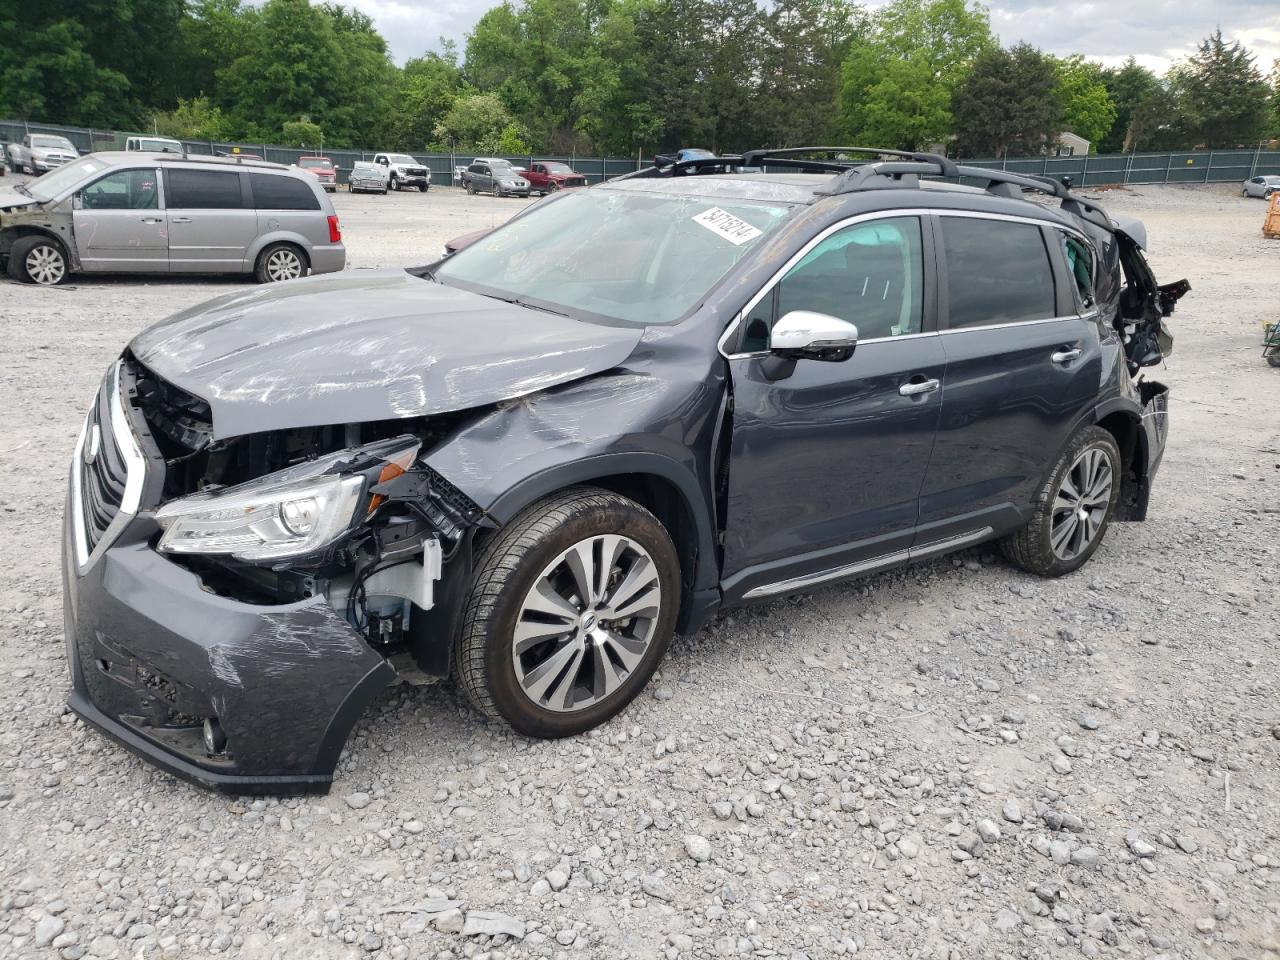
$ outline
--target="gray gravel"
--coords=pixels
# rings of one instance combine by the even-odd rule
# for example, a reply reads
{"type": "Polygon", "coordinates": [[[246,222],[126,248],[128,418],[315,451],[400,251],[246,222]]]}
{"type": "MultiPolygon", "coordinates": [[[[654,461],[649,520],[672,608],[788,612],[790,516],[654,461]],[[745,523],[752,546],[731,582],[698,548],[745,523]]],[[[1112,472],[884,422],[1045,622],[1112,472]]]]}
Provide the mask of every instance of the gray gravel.
{"type": "MultiPolygon", "coordinates": [[[[1115,528],[1088,568],[1059,582],[1014,572],[988,549],[734,613],[674,645],[658,679],[624,715],[587,737],[554,743],[524,741],[467,709],[449,688],[394,688],[369,711],[349,745],[330,797],[282,801],[221,798],[175,782],[88,730],[67,713],[57,544],[65,467],[78,425],[101,373],[130,335],[173,311],[241,285],[241,280],[91,279],[50,291],[0,282],[0,525],[7,565],[0,597],[0,957],[519,958],[835,957],[940,958],[1077,956],[1280,959],[1280,373],[1259,359],[1260,321],[1280,317],[1280,242],[1260,239],[1263,205],[1216,187],[1111,191],[1111,207],[1146,218],[1160,278],[1190,277],[1195,288],[1176,314],[1177,352],[1158,376],[1173,386],[1172,433],[1149,521],[1115,528]]],[[[337,198],[354,268],[424,261],[445,238],[505,218],[521,204],[434,188],[430,193],[337,198]]]]}

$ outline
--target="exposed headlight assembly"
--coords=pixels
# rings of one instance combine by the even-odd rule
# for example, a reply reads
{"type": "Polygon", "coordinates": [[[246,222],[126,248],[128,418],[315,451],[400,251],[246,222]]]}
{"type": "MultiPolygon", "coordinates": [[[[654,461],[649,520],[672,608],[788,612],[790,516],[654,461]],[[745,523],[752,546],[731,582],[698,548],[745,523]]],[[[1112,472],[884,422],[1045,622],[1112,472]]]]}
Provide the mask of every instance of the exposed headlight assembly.
{"type": "Polygon", "coordinates": [[[332,454],[235,486],[211,492],[203,492],[167,503],[155,513],[163,532],[158,549],[171,554],[226,555],[246,562],[261,562],[309,555],[328,547],[361,522],[376,508],[381,499],[368,494],[369,488],[407,470],[420,447],[417,438],[406,436],[332,454]]]}

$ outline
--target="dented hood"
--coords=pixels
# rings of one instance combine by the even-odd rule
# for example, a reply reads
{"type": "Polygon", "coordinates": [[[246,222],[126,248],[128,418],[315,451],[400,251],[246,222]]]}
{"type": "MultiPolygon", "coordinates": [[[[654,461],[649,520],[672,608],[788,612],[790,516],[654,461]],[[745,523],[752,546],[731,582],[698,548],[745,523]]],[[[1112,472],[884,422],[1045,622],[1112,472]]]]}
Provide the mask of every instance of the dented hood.
{"type": "Polygon", "coordinates": [[[0,212],[15,211],[27,207],[36,205],[40,203],[37,199],[22,194],[12,189],[5,188],[0,190],[0,212]]]}
{"type": "Polygon", "coordinates": [[[493,404],[607,370],[627,360],[644,331],[599,325],[537,311],[421,279],[401,270],[349,272],[271,286],[218,298],[178,314],[137,336],[129,348],[137,359],[164,379],[210,404],[215,438],[277,429],[422,416],[493,404]]]}

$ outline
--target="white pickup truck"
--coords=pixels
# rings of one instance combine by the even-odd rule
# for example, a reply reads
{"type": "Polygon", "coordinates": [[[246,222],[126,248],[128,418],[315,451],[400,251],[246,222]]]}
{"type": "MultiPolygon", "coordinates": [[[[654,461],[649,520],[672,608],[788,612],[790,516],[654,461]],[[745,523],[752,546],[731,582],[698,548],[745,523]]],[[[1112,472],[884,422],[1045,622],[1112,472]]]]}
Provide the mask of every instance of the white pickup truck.
{"type": "Polygon", "coordinates": [[[405,187],[416,187],[423,192],[428,191],[431,181],[430,169],[425,164],[406,154],[394,153],[377,153],[374,158],[373,162],[387,168],[389,187],[394,190],[399,190],[405,187]]]}
{"type": "Polygon", "coordinates": [[[64,137],[50,134],[30,133],[20,142],[10,143],[7,148],[8,165],[16,172],[23,172],[38,176],[77,158],[81,155],[71,142],[64,137]]]}

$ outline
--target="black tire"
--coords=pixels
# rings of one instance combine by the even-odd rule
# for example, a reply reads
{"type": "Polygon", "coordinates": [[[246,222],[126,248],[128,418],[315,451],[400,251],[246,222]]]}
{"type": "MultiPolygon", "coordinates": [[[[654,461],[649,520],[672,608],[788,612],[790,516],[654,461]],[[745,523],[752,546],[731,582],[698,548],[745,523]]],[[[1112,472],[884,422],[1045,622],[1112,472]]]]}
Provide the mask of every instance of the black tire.
{"type": "Polygon", "coordinates": [[[496,198],[500,198],[502,194],[501,188],[499,184],[495,183],[491,189],[491,195],[496,198]]]}
{"type": "Polygon", "coordinates": [[[385,187],[381,190],[380,195],[384,196],[388,194],[388,189],[389,188],[385,187]]]}
{"type": "Polygon", "coordinates": [[[1058,577],[1074,571],[1087,562],[1103,541],[1119,498],[1124,469],[1117,443],[1111,433],[1101,427],[1087,426],[1078,431],[1068,443],[1036,495],[1031,520],[1026,526],[1000,541],[1001,550],[1007,559],[1016,566],[1044,577],[1058,577]],[[1077,555],[1065,559],[1053,551],[1052,540],[1055,501],[1068,475],[1086,451],[1098,450],[1108,459],[1110,470],[1110,489],[1102,522],[1090,540],[1077,555]]]}
{"type": "Polygon", "coordinates": [[[666,529],[654,515],[630,499],[599,488],[579,486],[533,504],[494,537],[478,557],[459,635],[453,650],[453,672],[466,696],[479,711],[492,718],[504,720],[522,735],[544,738],[562,738],[590,730],[622,711],[646,685],[670,644],[680,603],[681,578],[679,560],[666,529]],[[587,538],[615,533],[637,542],[648,552],[657,573],[662,597],[652,636],[635,668],[607,697],[573,712],[556,712],[535,702],[520,686],[512,656],[513,633],[524,599],[549,564],[564,551],[587,538]]]}
{"type": "Polygon", "coordinates": [[[429,190],[429,184],[420,184],[419,187],[420,192],[425,193],[429,190]]]}
{"type": "Polygon", "coordinates": [[[1264,201],[1269,201],[1275,191],[1269,189],[1264,191],[1263,197],[1264,201]]]}
{"type": "Polygon", "coordinates": [[[399,181],[397,176],[393,174],[389,179],[389,183],[390,189],[398,192],[400,190],[400,186],[399,181]]]}
{"type": "Polygon", "coordinates": [[[309,268],[308,260],[305,252],[295,244],[281,242],[270,244],[262,250],[257,259],[254,272],[257,282],[261,283],[282,282],[288,279],[296,279],[307,275],[309,268]],[[279,276],[275,274],[272,264],[272,258],[275,253],[285,253],[292,254],[300,266],[300,270],[296,275],[291,277],[279,276]]]}
{"type": "Polygon", "coordinates": [[[549,185],[549,192],[558,192],[561,188],[560,184],[556,181],[552,181],[549,185]]]}
{"type": "Polygon", "coordinates": [[[11,278],[20,282],[52,286],[65,283],[70,275],[70,264],[66,248],[57,239],[44,235],[34,235],[20,238],[14,242],[10,250],[7,271],[11,278]],[[29,272],[27,262],[32,253],[44,251],[45,256],[58,258],[61,264],[61,272],[53,280],[43,280],[29,272]]]}
{"type": "Polygon", "coordinates": [[[476,190],[473,181],[468,181],[465,185],[466,192],[470,195],[476,195],[476,190]]]}

